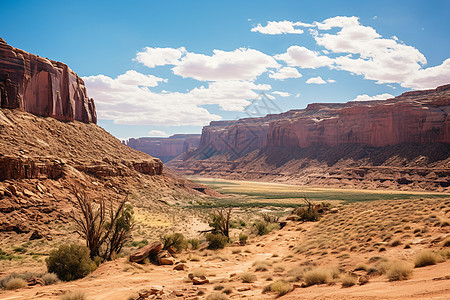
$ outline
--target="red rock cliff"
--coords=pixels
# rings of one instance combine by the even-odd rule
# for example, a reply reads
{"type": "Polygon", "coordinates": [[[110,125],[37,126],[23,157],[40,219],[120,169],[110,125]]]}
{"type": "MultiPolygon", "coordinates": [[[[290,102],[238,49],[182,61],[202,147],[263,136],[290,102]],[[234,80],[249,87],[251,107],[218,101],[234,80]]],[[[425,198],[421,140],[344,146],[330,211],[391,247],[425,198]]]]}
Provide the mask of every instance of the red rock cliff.
{"type": "Polygon", "coordinates": [[[268,147],[296,147],[305,148],[316,145],[322,145],[333,146],[345,144],[360,144],[377,147],[407,143],[425,144],[430,143],[450,143],[450,84],[433,90],[408,92],[395,98],[381,101],[351,102],[340,104],[315,103],[302,110],[294,110],[278,115],[271,115],[261,118],[244,119],[236,121],[213,122],[203,129],[199,150],[209,148],[218,153],[236,155],[240,156],[253,150],[268,147]]]}
{"type": "Polygon", "coordinates": [[[8,108],[12,109],[17,108],[39,116],[50,116],[62,121],[69,121],[76,120],[88,123],[96,123],[97,118],[93,99],[87,97],[87,93],[82,79],[65,64],[34,55],[8,45],[4,40],[0,38],[0,90],[1,108],[8,108]]]}

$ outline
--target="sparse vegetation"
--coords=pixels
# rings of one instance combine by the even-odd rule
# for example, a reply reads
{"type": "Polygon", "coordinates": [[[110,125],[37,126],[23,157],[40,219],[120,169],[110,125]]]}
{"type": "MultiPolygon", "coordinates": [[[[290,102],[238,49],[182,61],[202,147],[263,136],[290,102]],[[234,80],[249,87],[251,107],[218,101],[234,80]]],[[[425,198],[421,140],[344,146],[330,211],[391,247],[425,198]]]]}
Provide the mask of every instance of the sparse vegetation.
{"type": "Polygon", "coordinates": [[[225,247],[228,241],[228,238],[225,236],[221,234],[217,234],[210,233],[206,234],[206,239],[208,242],[208,249],[214,250],[219,249],[221,249],[225,247]]]}
{"type": "Polygon", "coordinates": [[[344,274],[340,276],[340,280],[341,280],[342,287],[349,287],[354,286],[357,282],[357,277],[353,276],[349,274],[344,274]]]}
{"type": "Polygon", "coordinates": [[[431,251],[427,250],[424,250],[416,255],[414,262],[414,266],[417,268],[436,264],[439,260],[439,256],[435,253],[431,251]]]}
{"type": "Polygon", "coordinates": [[[8,280],[5,286],[5,289],[8,290],[15,290],[27,286],[27,282],[24,279],[20,278],[12,278],[8,280]]]}
{"type": "Polygon", "coordinates": [[[256,275],[249,272],[245,272],[240,275],[240,279],[241,279],[243,283],[251,283],[257,280],[257,279],[256,275]]]}
{"type": "Polygon", "coordinates": [[[303,276],[307,286],[309,286],[319,284],[323,284],[328,283],[331,278],[329,270],[328,270],[324,268],[318,268],[305,272],[303,276]]]}
{"type": "Polygon", "coordinates": [[[192,238],[194,239],[189,239],[188,242],[191,246],[191,249],[194,250],[198,249],[199,247],[200,242],[199,241],[197,238],[192,238]]]}
{"type": "Polygon", "coordinates": [[[295,214],[297,214],[301,221],[318,221],[319,217],[319,214],[315,208],[312,202],[305,197],[304,198],[304,207],[301,207],[295,210],[295,214]]]}
{"type": "Polygon", "coordinates": [[[41,278],[43,279],[46,285],[50,285],[59,282],[59,280],[58,276],[54,273],[45,273],[41,278]]]}
{"type": "Polygon", "coordinates": [[[221,293],[213,293],[215,294],[208,295],[206,298],[206,300],[227,300],[228,298],[225,294],[221,293]]]}
{"type": "Polygon", "coordinates": [[[269,292],[273,292],[277,293],[278,296],[282,296],[288,293],[293,290],[293,288],[292,284],[284,281],[279,280],[264,287],[263,289],[263,293],[269,292]]]}
{"type": "Polygon", "coordinates": [[[85,277],[87,275],[96,269],[96,265],[89,255],[89,251],[87,247],[80,245],[72,244],[70,245],[62,245],[58,249],[51,252],[46,262],[47,264],[48,272],[56,274],[61,281],[69,281],[85,277]]]}
{"type": "Polygon", "coordinates": [[[84,293],[82,292],[68,292],[61,296],[61,300],[85,300],[86,298],[84,293]]]}
{"type": "Polygon", "coordinates": [[[187,248],[188,243],[185,239],[183,235],[184,234],[178,233],[173,233],[175,234],[167,235],[161,238],[161,242],[163,243],[163,249],[166,250],[170,248],[171,246],[178,253],[187,248]]]}
{"type": "Polygon", "coordinates": [[[120,252],[124,244],[130,240],[131,236],[130,232],[133,226],[133,210],[131,205],[127,203],[128,195],[115,208],[111,199],[108,204],[105,199],[101,198],[97,203],[87,196],[86,192],[77,187],[73,187],[73,193],[76,200],[72,202],[78,210],[78,213],[73,212],[70,216],[76,225],[76,233],[86,241],[90,256],[92,259],[97,256],[101,257],[107,260],[111,260],[114,256],[120,252]]]}
{"type": "Polygon", "coordinates": [[[391,281],[405,280],[409,279],[412,274],[413,265],[410,263],[403,261],[398,261],[396,262],[390,262],[386,274],[390,282],[391,281]]]}
{"type": "Polygon", "coordinates": [[[244,234],[242,231],[239,235],[239,241],[240,245],[245,245],[248,239],[248,235],[244,234]]]}

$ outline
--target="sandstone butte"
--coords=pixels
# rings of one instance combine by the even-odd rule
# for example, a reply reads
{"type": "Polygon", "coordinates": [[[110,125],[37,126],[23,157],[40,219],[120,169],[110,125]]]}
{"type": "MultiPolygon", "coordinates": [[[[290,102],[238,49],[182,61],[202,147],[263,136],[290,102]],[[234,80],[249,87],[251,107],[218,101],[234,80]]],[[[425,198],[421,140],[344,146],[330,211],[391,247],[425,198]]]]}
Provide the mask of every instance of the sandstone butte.
{"type": "MultiPolygon", "coordinates": [[[[138,201],[140,206],[161,207],[167,211],[167,203],[176,203],[182,197],[200,197],[204,194],[199,192],[198,185],[163,171],[163,163],[158,159],[128,147],[96,124],[96,113],[93,99],[88,98],[83,81],[65,64],[40,57],[12,47],[0,39],[0,91],[1,97],[0,124],[0,234],[14,231],[18,233],[28,232],[33,229],[42,232],[50,232],[54,229],[53,222],[66,223],[68,214],[73,205],[68,201],[74,196],[72,186],[80,186],[91,198],[106,197],[115,201],[122,199],[128,194],[134,193],[134,201],[138,201]],[[156,199],[163,199],[164,203],[156,203],[156,199]]],[[[206,193],[209,189],[205,187],[200,190],[206,193]]]]}
{"type": "Polygon", "coordinates": [[[198,147],[200,139],[200,134],[176,134],[166,138],[151,137],[131,138],[127,141],[126,140],[126,145],[136,150],[141,151],[150,155],[156,157],[160,158],[163,163],[167,162],[176,157],[198,147]]]}
{"type": "Polygon", "coordinates": [[[225,176],[230,178],[261,179],[271,180],[283,177],[297,183],[309,183],[328,184],[332,178],[339,179],[341,183],[346,180],[371,180],[363,176],[346,174],[358,172],[365,175],[381,168],[391,169],[408,167],[425,169],[425,173],[417,170],[407,173],[383,174],[375,176],[381,182],[399,180],[414,187],[414,179],[410,178],[402,181],[403,176],[421,177],[427,182],[434,182],[431,186],[450,187],[449,157],[450,141],[450,84],[432,90],[410,91],[388,100],[363,101],[350,101],[346,103],[311,103],[304,109],[292,110],[279,114],[270,114],[264,117],[242,119],[235,121],[215,121],[204,127],[198,149],[192,152],[187,159],[179,159],[171,161],[168,166],[179,172],[188,174],[225,176]],[[364,166],[372,169],[360,171],[364,166]],[[311,176],[317,178],[311,182],[311,176]]]}
{"type": "Polygon", "coordinates": [[[18,108],[30,113],[40,116],[50,116],[62,121],[70,121],[75,120],[87,123],[96,123],[97,118],[93,99],[87,97],[87,93],[82,79],[65,64],[35,55],[13,47],[9,45],[0,37],[0,90],[1,108],[6,108],[13,109],[18,108]]]}

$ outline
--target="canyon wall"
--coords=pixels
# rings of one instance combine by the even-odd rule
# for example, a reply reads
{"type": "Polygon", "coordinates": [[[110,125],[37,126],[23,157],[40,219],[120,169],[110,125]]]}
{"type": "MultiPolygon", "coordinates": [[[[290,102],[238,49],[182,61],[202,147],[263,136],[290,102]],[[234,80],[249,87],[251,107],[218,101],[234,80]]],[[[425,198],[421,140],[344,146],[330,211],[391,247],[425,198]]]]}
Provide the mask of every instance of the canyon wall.
{"type": "Polygon", "coordinates": [[[306,109],[292,110],[281,114],[231,121],[212,122],[203,128],[199,147],[185,159],[177,159],[170,162],[168,166],[180,173],[243,179],[280,180],[288,179],[297,183],[307,183],[328,184],[336,178],[338,185],[344,182],[368,183],[378,181],[370,187],[388,186],[409,185],[408,188],[447,189],[450,185],[450,84],[432,90],[407,92],[397,97],[386,100],[364,101],[352,101],[345,103],[317,103],[309,104],[306,109]]]}
{"type": "Polygon", "coordinates": [[[198,147],[200,140],[200,134],[177,134],[171,136],[167,138],[156,138],[150,137],[134,138],[130,138],[126,143],[126,145],[136,150],[141,151],[155,157],[158,157],[161,161],[165,163],[178,156],[189,151],[198,147]]]}
{"type": "Polygon", "coordinates": [[[93,98],[88,98],[85,86],[83,80],[65,64],[35,55],[13,47],[7,44],[4,40],[0,38],[0,92],[1,108],[18,109],[40,116],[50,116],[62,121],[70,121],[75,120],[87,123],[96,123],[97,119],[94,102],[93,98]]]}

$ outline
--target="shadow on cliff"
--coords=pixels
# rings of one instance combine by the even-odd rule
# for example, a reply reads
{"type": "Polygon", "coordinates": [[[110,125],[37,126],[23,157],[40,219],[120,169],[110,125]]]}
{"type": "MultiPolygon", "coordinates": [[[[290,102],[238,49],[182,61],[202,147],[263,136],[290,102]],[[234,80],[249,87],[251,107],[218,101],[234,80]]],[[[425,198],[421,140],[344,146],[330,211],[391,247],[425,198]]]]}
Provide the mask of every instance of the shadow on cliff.
{"type": "Polygon", "coordinates": [[[336,164],[338,161],[350,159],[354,161],[366,160],[369,165],[376,166],[385,165],[389,166],[394,161],[397,166],[399,162],[404,166],[426,166],[431,163],[444,160],[450,157],[450,144],[444,144],[438,143],[425,145],[409,143],[380,147],[374,147],[358,144],[346,144],[335,146],[319,145],[306,148],[292,147],[270,147],[260,150],[260,155],[266,156],[265,162],[269,165],[280,167],[292,160],[299,160],[303,159],[316,160],[320,162],[324,162],[330,167],[336,164]]]}

